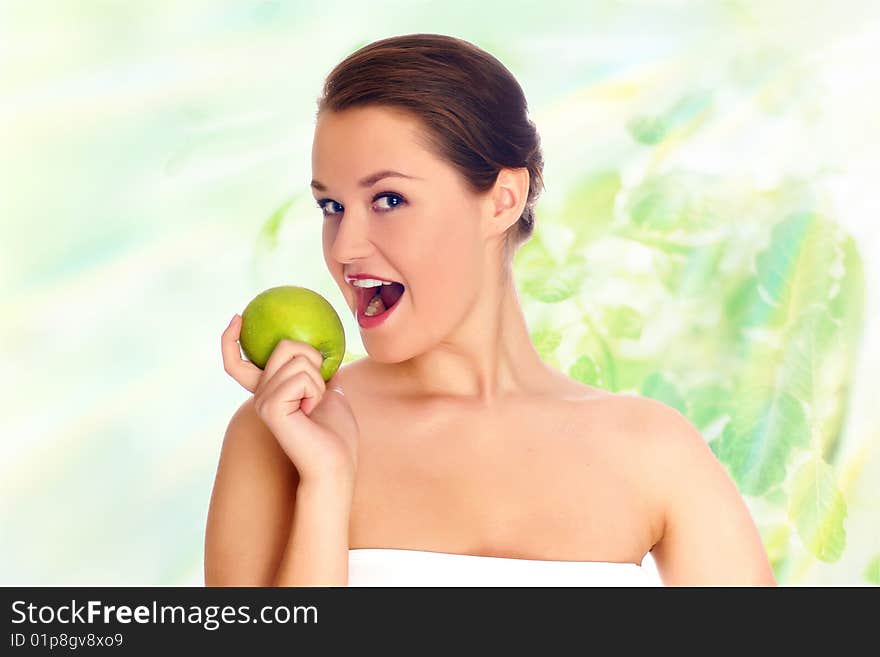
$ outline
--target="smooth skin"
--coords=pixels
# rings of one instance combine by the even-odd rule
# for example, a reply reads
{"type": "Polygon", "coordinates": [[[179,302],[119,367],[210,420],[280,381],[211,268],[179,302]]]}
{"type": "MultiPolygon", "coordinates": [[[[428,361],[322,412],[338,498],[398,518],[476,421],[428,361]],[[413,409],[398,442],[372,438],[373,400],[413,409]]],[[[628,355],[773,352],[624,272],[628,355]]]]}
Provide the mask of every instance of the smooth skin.
{"type": "Polygon", "coordinates": [[[227,429],[211,502],[206,533],[205,576],[207,585],[317,585],[347,582],[348,526],[359,436],[356,420],[340,387],[331,387],[330,395],[320,373],[322,355],[309,344],[281,339],[262,370],[241,358],[238,343],[242,319],[235,314],[220,342],[226,372],[254,395],[238,411],[227,429]],[[258,539],[269,527],[269,541],[258,539]],[[250,543],[242,537],[258,537],[250,543]]]}
{"type": "MultiPolygon", "coordinates": [[[[416,120],[395,109],[366,107],[318,117],[312,151],[313,194],[323,207],[323,254],[329,270],[354,314],[357,294],[344,275],[363,272],[402,282],[407,289],[391,316],[380,327],[360,330],[367,357],[342,367],[325,387],[306,385],[318,366],[298,342],[277,350],[274,406],[258,394],[244,402],[231,420],[225,436],[206,530],[206,585],[267,585],[292,582],[346,584],[348,547],[392,547],[519,558],[639,563],[649,549],[665,585],[776,585],[758,530],[738,491],[697,430],[678,411],[656,400],[584,386],[544,363],[533,346],[503,244],[503,233],[517,222],[528,197],[528,169],[502,169],[491,191],[473,195],[452,167],[425,148],[416,120]],[[362,182],[371,175],[388,169],[409,175],[362,182]],[[353,451],[322,449],[327,445],[353,445],[353,451]],[[319,448],[307,448],[315,436],[319,448]]],[[[234,320],[221,337],[225,370],[248,390],[258,390],[260,373],[247,370],[237,345],[239,326],[234,320]]]]}

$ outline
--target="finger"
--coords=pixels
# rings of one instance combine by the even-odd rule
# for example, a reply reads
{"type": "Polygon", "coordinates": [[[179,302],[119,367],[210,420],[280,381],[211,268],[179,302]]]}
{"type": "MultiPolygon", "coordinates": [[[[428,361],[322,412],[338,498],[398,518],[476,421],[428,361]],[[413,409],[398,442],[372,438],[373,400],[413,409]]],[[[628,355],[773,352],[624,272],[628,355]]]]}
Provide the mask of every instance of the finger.
{"type": "Polygon", "coordinates": [[[224,370],[246,389],[254,393],[263,372],[249,361],[242,359],[239,345],[237,341],[240,335],[241,317],[236,314],[231,321],[221,336],[221,349],[223,360],[224,370]]]}
{"type": "Polygon", "coordinates": [[[302,355],[306,357],[313,363],[316,368],[320,370],[324,359],[322,354],[311,345],[303,342],[285,339],[281,339],[276,345],[270,355],[264,368],[264,373],[263,380],[268,381],[278,370],[283,365],[297,355],[302,355]]]}
{"type": "Polygon", "coordinates": [[[323,395],[326,385],[319,371],[314,367],[314,363],[303,355],[297,355],[280,367],[271,378],[263,383],[259,392],[259,396],[266,397],[271,396],[275,390],[286,380],[295,376],[299,373],[304,373],[310,377],[317,390],[323,395]]]}
{"type": "Polygon", "coordinates": [[[295,355],[302,355],[307,357],[318,370],[324,362],[324,356],[318,350],[308,343],[286,339],[281,339],[276,345],[267,362],[265,369],[273,373],[285,362],[295,355]]]}
{"type": "Polygon", "coordinates": [[[263,414],[270,418],[277,419],[291,415],[301,408],[306,415],[316,405],[319,392],[312,379],[304,372],[300,372],[292,377],[286,379],[268,395],[264,397],[261,406],[263,414]]]}

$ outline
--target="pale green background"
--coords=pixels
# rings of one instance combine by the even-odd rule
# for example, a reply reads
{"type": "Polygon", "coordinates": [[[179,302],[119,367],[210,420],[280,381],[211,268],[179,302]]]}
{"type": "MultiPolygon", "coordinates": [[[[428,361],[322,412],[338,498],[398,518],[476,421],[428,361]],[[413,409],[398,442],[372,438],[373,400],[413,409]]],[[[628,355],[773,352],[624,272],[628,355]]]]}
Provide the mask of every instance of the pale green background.
{"type": "MultiPolygon", "coordinates": [[[[695,327],[711,338],[715,323],[704,299],[700,316],[656,292],[669,251],[634,234],[609,238],[607,230],[629,226],[633,188],[646,177],[670,174],[670,190],[714,176],[713,191],[693,213],[713,222],[737,229],[715,254],[767,240],[779,207],[802,207],[807,197],[855,240],[864,269],[863,332],[847,382],[846,429],[831,460],[833,500],[845,499],[845,519],[832,507],[834,541],[845,527],[845,548],[830,562],[810,554],[794,524],[762,497],[746,496],[783,584],[880,584],[880,456],[875,376],[880,360],[877,167],[880,138],[880,12],[876,2],[723,2],[400,2],[39,1],[0,2],[0,218],[2,222],[0,406],[0,585],[201,585],[204,526],[222,435],[233,410],[249,395],[222,370],[218,339],[229,318],[265,287],[290,282],[321,291],[341,312],[346,304],[325,270],[320,247],[321,216],[307,192],[315,101],[328,70],[362,44],[399,33],[440,32],[470,40],[498,57],[521,81],[543,140],[547,189],[538,206],[537,263],[577,264],[578,295],[550,304],[527,262],[517,264],[529,323],[547,358],[566,371],[593,342],[557,328],[601,316],[621,374],[628,359],[668,352],[670,372],[690,359],[696,366],[707,354],[690,352],[684,329],[695,327]],[[585,188],[588,202],[572,206],[572,196],[585,188]]],[[[685,279],[698,290],[726,275],[699,268],[685,279]]],[[[674,384],[656,376],[636,392],[674,394],[674,384]]],[[[355,322],[343,314],[351,354],[363,353],[355,322]]],[[[585,378],[606,376],[589,355],[585,378]]],[[[739,272],[753,267],[754,252],[734,263],[739,272]]]]}

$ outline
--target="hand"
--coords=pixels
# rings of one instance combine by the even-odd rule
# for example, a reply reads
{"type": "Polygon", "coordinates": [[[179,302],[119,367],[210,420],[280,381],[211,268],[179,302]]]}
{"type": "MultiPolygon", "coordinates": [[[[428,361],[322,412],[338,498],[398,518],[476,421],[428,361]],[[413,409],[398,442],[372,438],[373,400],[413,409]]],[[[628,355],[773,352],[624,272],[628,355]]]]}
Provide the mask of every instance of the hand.
{"type": "Polygon", "coordinates": [[[356,420],[342,390],[334,384],[335,377],[325,383],[320,373],[323,358],[319,351],[307,343],[283,339],[276,345],[263,370],[242,358],[238,342],[242,319],[236,314],[220,338],[225,371],[246,389],[254,394],[254,406],[258,415],[269,428],[297,469],[301,482],[343,478],[346,482],[352,483],[357,467],[357,447],[359,432],[356,420]],[[325,395],[328,385],[333,394],[325,395]]]}

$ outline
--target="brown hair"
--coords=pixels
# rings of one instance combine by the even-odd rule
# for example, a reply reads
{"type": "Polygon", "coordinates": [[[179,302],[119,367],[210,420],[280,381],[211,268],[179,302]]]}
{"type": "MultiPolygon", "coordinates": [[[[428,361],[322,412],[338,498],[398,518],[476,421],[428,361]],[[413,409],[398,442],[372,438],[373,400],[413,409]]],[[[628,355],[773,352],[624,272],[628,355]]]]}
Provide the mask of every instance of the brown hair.
{"type": "Polygon", "coordinates": [[[493,186],[502,167],[527,167],[529,172],[528,198],[517,224],[509,229],[504,239],[508,255],[529,239],[534,229],[534,203],[544,186],[542,175],[544,163],[539,135],[534,124],[527,116],[528,106],[522,89],[512,74],[498,59],[467,41],[441,34],[412,34],[382,39],[363,46],[336,65],[326,78],[322,94],[318,99],[318,115],[325,111],[341,111],[349,107],[388,106],[403,109],[420,120],[424,130],[424,146],[457,169],[473,193],[484,193],[493,186]]]}

